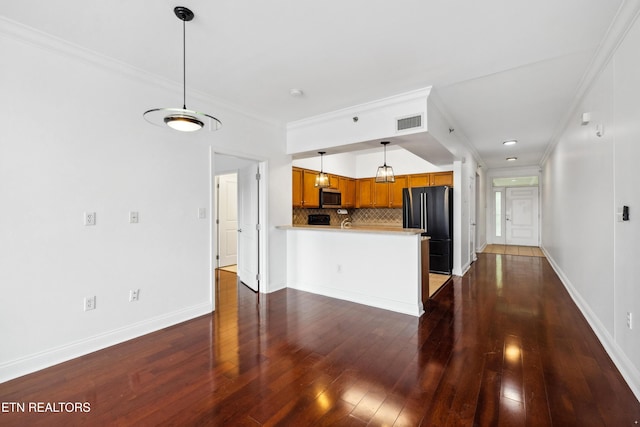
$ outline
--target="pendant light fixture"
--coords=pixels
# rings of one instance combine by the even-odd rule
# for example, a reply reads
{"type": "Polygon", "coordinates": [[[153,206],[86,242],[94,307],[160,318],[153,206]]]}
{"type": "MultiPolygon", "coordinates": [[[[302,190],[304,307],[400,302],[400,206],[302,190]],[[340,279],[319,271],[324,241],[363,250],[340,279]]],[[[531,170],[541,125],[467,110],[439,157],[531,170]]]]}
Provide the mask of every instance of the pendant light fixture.
{"type": "Polygon", "coordinates": [[[218,130],[222,125],[218,119],[208,114],[187,109],[186,103],[186,22],[194,19],[194,14],[189,8],[178,6],[173,9],[175,14],[183,23],[183,108],[164,108],[152,109],[145,112],[143,116],[149,122],[155,125],[162,126],[166,125],[176,130],[186,132],[196,131],[205,128],[211,131],[218,130]]]}
{"type": "Polygon", "coordinates": [[[391,183],[395,182],[395,178],[392,166],[387,166],[386,161],[386,147],[389,143],[389,141],[384,141],[380,143],[384,146],[384,162],[383,166],[378,167],[375,180],[376,183],[391,183]]]}
{"type": "Polygon", "coordinates": [[[327,188],[330,186],[330,182],[329,175],[323,172],[323,155],[327,153],[325,152],[318,152],[319,155],[320,153],[321,159],[321,168],[320,172],[316,175],[315,186],[315,187],[322,188],[327,188]]]}

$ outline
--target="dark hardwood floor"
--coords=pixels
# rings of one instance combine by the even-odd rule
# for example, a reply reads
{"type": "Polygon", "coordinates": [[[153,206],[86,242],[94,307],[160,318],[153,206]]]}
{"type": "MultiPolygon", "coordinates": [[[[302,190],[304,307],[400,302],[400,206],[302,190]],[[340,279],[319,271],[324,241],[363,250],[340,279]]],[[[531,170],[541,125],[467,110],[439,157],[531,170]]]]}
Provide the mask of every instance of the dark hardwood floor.
{"type": "Polygon", "coordinates": [[[0,426],[141,425],[299,426],[322,425],[355,426],[436,426],[459,425],[496,426],[633,426],[640,418],[640,403],[636,400],[544,258],[488,254],[482,254],[465,277],[455,277],[434,296],[428,314],[418,318],[297,291],[285,290],[258,296],[237,282],[234,273],[219,272],[216,312],[0,385],[0,402],[89,402],[90,412],[29,413],[28,409],[0,414],[0,426]]]}

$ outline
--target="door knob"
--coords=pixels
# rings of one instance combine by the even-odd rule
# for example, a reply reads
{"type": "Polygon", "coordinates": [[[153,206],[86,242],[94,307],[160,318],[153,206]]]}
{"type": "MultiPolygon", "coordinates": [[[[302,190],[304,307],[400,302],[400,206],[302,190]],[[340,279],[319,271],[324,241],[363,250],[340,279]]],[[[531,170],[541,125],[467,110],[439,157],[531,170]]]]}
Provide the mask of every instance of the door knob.
{"type": "Polygon", "coordinates": [[[236,231],[241,232],[242,232],[242,229],[239,229],[236,231]]]}

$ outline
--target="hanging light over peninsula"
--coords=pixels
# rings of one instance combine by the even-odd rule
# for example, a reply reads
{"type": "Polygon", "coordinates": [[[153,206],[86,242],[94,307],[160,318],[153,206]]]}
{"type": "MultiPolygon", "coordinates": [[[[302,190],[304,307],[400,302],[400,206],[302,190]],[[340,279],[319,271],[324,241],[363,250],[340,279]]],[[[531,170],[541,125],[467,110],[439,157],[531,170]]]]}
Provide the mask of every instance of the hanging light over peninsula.
{"type": "Polygon", "coordinates": [[[386,147],[389,143],[389,141],[384,141],[380,143],[384,146],[384,164],[378,167],[375,180],[376,183],[391,183],[395,182],[395,178],[394,173],[392,167],[386,164],[386,147]]]}

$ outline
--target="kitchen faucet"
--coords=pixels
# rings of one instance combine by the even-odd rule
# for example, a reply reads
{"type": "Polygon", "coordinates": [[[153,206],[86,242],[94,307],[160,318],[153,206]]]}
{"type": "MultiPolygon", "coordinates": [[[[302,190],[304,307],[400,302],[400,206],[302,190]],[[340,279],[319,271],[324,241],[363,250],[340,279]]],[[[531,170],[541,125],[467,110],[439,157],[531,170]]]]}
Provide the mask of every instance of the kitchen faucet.
{"type": "Polygon", "coordinates": [[[351,228],[351,221],[349,217],[347,217],[341,221],[341,227],[342,229],[347,228],[351,228]]]}

